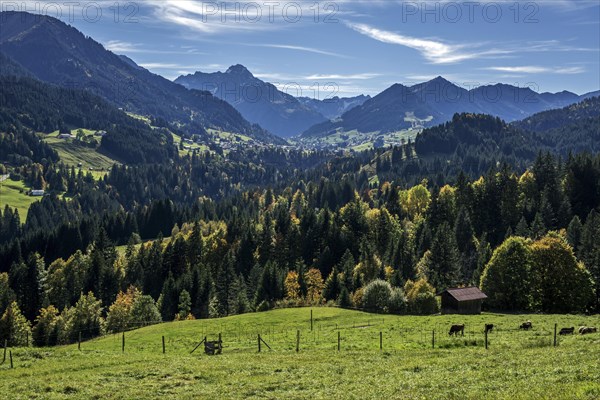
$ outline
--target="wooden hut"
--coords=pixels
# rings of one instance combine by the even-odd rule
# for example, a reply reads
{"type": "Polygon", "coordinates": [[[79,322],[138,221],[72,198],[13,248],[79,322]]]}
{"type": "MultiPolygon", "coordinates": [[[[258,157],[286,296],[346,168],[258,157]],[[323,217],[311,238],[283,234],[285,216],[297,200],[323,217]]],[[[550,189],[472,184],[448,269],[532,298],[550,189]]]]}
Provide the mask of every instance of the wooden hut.
{"type": "Polygon", "coordinates": [[[465,288],[450,288],[438,294],[441,298],[441,309],[443,314],[480,314],[482,303],[487,297],[478,287],[467,287],[465,288]]]}

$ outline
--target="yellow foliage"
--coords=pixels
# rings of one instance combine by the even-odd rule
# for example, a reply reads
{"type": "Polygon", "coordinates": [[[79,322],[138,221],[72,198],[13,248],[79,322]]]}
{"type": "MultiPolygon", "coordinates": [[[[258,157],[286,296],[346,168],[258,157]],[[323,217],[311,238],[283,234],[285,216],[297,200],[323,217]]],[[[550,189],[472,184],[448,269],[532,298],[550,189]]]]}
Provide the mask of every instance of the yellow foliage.
{"type": "Polygon", "coordinates": [[[424,214],[427,210],[431,202],[431,195],[426,186],[426,180],[424,182],[411,188],[407,191],[402,191],[400,194],[401,205],[404,212],[408,214],[413,221],[417,217],[424,214]]]}
{"type": "Polygon", "coordinates": [[[386,266],[384,269],[385,276],[387,281],[390,281],[394,273],[394,269],[390,266],[386,266]]]}
{"type": "Polygon", "coordinates": [[[314,304],[320,302],[322,293],[324,286],[324,282],[321,273],[318,269],[311,268],[306,272],[304,276],[307,288],[307,302],[314,304]]]}
{"type": "Polygon", "coordinates": [[[298,300],[300,297],[300,291],[299,276],[296,271],[289,271],[285,279],[284,283],[286,294],[286,299],[293,300],[298,300]]]}
{"type": "Polygon", "coordinates": [[[416,300],[419,294],[431,293],[435,294],[435,290],[432,285],[428,283],[427,279],[421,278],[415,282],[411,280],[409,280],[405,283],[404,290],[407,301],[411,302],[416,300]]]}

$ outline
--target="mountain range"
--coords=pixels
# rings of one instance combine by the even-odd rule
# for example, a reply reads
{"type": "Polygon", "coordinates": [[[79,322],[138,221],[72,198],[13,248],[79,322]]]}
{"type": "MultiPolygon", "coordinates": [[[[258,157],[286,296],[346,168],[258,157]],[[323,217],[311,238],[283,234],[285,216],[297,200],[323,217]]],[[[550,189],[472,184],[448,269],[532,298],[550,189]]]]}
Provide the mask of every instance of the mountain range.
{"type": "MultiPolygon", "coordinates": [[[[116,55],[91,38],[55,18],[19,12],[1,12],[2,28],[0,32],[0,75],[26,77],[64,88],[86,90],[124,111],[149,117],[155,126],[172,127],[183,135],[200,135],[211,141],[206,129],[246,135],[262,143],[286,144],[284,139],[301,134],[301,137],[318,138],[342,132],[375,133],[390,133],[413,128],[422,129],[450,121],[456,113],[489,114],[508,122],[521,120],[543,111],[565,107],[600,94],[596,91],[582,96],[566,91],[555,93],[538,93],[531,89],[502,84],[482,86],[469,90],[456,85],[441,77],[412,86],[395,84],[374,97],[364,96],[319,100],[303,97],[297,98],[256,77],[243,65],[234,65],[224,72],[196,74],[178,77],[174,82],[150,72],[125,55],[116,55]]],[[[539,129],[539,123],[530,120],[531,129],[539,129]]]]}
{"type": "Polygon", "coordinates": [[[239,112],[226,102],[214,97],[210,92],[190,90],[136,65],[132,60],[116,55],[91,38],[84,35],[76,29],[55,18],[21,12],[1,12],[2,28],[0,32],[0,51],[24,68],[29,74],[42,81],[64,87],[85,89],[98,95],[124,110],[173,123],[182,128],[190,134],[201,133],[207,128],[244,134],[268,143],[284,143],[284,141],[245,120],[239,112]]]}
{"type": "Polygon", "coordinates": [[[360,95],[353,97],[347,97],[341,98],[337,96],[328,98],[322,100],[308,97],[298,97],[298,100],[303,104],[319,113],[329,120],[338,118],[347,111],[353,108],[361,105],[372,97],[368,95],[360,95]]]}
{"type": "Polygon", "coordinates": [[[223,72],[207,73],[197,72],[191,75],[181,76],[174,81],[189,89],[208,91],[218,98],[226,101],[233,106],[249,121],[258,124],[269,131],[282,137],[290,137],[300,133],[312,126],[327,120],[324,116],[312,108],[306,106],[294,97],[278,89],[273,84],[265,82],[257,78],[245,67],[241,65],[235,65],[223,72]]]}
{"type": "Polygon", "coordinates": [[[454,114],[466,112],[497,116],[508,122],[516,121],[545,110],[561,108],[599,94],[599,91],[581,96],[565,91],[558,93],[538,93],[528,88],[522,88],[504,84],[481,86],[468,91],[439,76],[430,81],[412,86],[396,84],[362,104],[344,113],[340,118],[316,125],[304,132],[302,137],[323,137],[341,131],[378,132],[385,133],[414,128],[431,127],[451,120],[454,114]]]}

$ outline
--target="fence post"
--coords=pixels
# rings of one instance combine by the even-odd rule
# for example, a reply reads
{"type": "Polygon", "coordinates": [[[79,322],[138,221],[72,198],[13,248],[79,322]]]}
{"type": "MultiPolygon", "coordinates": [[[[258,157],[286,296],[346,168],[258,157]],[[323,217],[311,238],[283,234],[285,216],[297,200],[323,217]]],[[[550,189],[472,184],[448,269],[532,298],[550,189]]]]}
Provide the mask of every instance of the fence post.
{"type": "Polygon", "coordinates": [[[382,333],[380,330],[379,334],[380,344],[380,350],[384,349],[383,348],[382,341],[383,340],[382,337],[382,333]]]}
{"type": "Polygon", "coordinates": [[[81,351],[81,331],[79,331],[78,338],[78,350],[81,351]]]}
{"type": "Polygon", "coordinates": [[[311,308],[310,313],[310,315],[311,331],[313,331],[313,311],[311,308]]]}
{"type": "Polygon", "coordinates": [[[300,331],[298,330],[297,329],[296,345],[296,352],[299,352],[300,336],[300,331]]]}
{"type": "Polygon", "coordinates": [[[554,347],[558,346],[557,345],[557,325],[555,322],[554,329],[554,347]]]}
{"type": "Polygon", "coordinates": [[[432,347],[434,350],[435,346],[435,330],[433,330],[432,333],[432,347]]]}
{"type": "Polygon", "coordinates": [[[12,351],[9,352],[10,362],[10,367],[12,370],[13,366],[13,362],[12,351]]]}
{"type": "Polygon", "coordinates": [[[338,331],[338,340],[337,347],[339,353],[340,350],[340,343],[341,339],[340,335],[340,331],[338,331]]]}
{"type": "Polygon", "coordinates": [[[488,331],[489,330],[485,329],[485,348],[487,351],[488,347],[488,331]]]}
{"type": "Polygon", "coordinates": [[[122,351],[124,354],[125,348],[125,332],[123,332],[122,335],[122,351]]]}
{"type": "Polygon", "coordinates": [[[261,350],[261,337],[259,333],[258,335],[258,351],[260,354],[261,350]]]}
{"type": "Polygon", "coordinates": [[[4,343],[4,352],[2,364],[3,363],[6,361],[7,347],[7,340],[5,340],[4,343]]]}
{"type": "Polygon", "coordinates": [[[219,355],[222,351],[222,335],[223,334],[219,333],[218,338],[218,345],[219,355]]]}
{"type": "Polygon", "coordinates": [[[166,353],[165,342],[165,338],[163,334],[162,339],[162,351],[164,355],[166,353]]]}

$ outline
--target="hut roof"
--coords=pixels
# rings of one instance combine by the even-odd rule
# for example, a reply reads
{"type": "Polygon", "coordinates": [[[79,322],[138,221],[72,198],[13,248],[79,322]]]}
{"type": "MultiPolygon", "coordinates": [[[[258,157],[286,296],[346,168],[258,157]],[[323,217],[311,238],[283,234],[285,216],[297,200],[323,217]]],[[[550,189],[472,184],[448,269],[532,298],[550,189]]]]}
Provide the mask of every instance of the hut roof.
{"type": "Polygon", "coordinates": [[[458,301],[465,301],[480,300],[487,299],[487,295],[484,294],[479,288],[475,287],[468,287],[464,288],[450,288],[438,294],[438,296],[445,292],[446,292],[458,301]]]}

